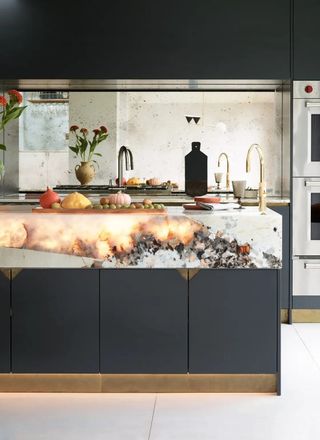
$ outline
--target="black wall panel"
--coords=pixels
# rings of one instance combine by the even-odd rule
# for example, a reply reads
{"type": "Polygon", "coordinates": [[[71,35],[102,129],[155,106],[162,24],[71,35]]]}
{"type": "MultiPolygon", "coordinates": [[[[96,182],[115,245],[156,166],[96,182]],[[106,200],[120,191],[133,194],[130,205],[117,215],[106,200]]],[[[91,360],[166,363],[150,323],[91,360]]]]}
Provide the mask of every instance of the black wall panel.
{"type": "Polygon", "coordinates": [[[293,0],[293,14],[294,18],[293,23],[293,79],[300,80],[320,80],[320,59],[318,55],[320,43],[320,28],[319,24],[320,12],[320,4],[319,0],[293,0]]]}
{"type": "Polygon", "coordinates": [[[0,271],[0,373],[5,373],[10,372],[10,280],[0,271]]]}
{"type": "Polygon", "coordinates": [[[124,0],[118,1],[88,0],[1,0],[0,5],[0,39],[1,43],[0,74],[1,78],[31,78],[146,79],[286,79],[290,77],[290,0],[270,0],[265,2],[253,0],[203,0],[199,2],[192,0],[163,0],[157,3],[149,0],[124,0]]]}

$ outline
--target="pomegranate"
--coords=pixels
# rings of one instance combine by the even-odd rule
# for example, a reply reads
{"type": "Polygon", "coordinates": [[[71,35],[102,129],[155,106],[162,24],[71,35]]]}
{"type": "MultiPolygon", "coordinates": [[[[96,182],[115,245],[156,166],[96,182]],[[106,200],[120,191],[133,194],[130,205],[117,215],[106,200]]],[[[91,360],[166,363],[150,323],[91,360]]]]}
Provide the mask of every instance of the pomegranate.
{"type": "Polygon", "coordinates": [[[41,195],[41,196],[39,200],[41,207],[45,209],[49,209],[53,203],[58,203],[60,202],[60,198],[58,194],[51,189],[52,188],[47,187],[47,191],[41,195]]]}

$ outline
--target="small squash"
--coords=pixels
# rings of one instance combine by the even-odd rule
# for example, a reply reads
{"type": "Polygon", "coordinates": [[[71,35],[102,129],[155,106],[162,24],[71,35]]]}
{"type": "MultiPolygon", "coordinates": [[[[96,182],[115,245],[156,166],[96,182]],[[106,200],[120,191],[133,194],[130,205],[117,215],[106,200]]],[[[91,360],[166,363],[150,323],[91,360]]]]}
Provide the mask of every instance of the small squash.
{"type": "Polygon", "coordinates": [[[62,208],[69,209],[85,209],[92,205],[91,204],[90,200],[88,199],[83,195],[77,192],[75,192],[66,196],[64,200],[63,200],[61,204],[62,208]]]}
{"type": "Polygon", "coordinates": [[[155,177],[154,177],[152,178],[151,178],[147,180],[147,184],[151,186],[160,186],[161,184],[161,183],[160,179],[159,179],[155,177]]]}
{"type": "Polygon", "coordinates": [[[123,191],[120,191],[115,194],[111,194],[109,197],[109,204],[116,205],[130,205],[131,203],[131,197],[127,194],[121,192],[123,191]]]}
{"type": "Polygon", "coordinates": [[[129,185],[139,185],[143,183],[143,180],[137,177],[132,177],[128,179],[127,184],[127,185],[131,186],[129,185]]]}

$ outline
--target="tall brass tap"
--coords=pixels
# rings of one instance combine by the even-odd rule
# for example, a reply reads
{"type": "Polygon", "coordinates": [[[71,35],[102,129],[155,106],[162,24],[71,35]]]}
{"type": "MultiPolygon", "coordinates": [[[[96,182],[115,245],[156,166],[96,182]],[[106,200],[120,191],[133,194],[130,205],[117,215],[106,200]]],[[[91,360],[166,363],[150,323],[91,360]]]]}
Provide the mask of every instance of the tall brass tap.
{"type": "Polygon", "coordinates": [[[226,159],[227,166],[226,179],[226,188],[229,192],[230,188],[230,164],[228,156],[226,153],[223,152],[219,155],[218,160],[218,167],[220,167],[221,159],[224,156],[226,159]]]}
{"type": "Polygon", "coordinates": [[[260,163],[260,172],[259,193],[259,210],[261,214],[265,214],[266,208],[266,194],[265,171],[265,165],[264,160],[263,151],[260,145],[258,144],[252,144],[249,149],[247,153],[246,162],[246,173],[250,172],[251,168],[251,154],[254,149],[258,152],[260,163]]]}

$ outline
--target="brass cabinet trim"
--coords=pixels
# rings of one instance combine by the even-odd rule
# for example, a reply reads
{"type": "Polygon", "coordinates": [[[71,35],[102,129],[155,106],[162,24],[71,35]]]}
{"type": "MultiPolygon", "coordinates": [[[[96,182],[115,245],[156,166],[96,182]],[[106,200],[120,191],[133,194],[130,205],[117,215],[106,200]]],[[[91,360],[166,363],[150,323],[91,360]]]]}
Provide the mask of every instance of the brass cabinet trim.
{"type": "Polygon", "coordinates": [[[0,270],[5,277],[10,280],[11,280],[11,269],[1,268],[0,270]]]}
{"type": "Polygon", "coordinates": [[[177,270],[180,274],[185,280],[190,280],[194,277],[199,273],[200,269],[177,269],[177,270]]]}
{"type": "Polygon", "coordinates": [[[21,268],[0,268],[0,272],[1,272],[10,280],[14,279],[23,269],[21,268]]]}
{"type": "Polygon", "coordinates": [[[177,270],[183,279],[184,278],[187,282],[188,278],[188,269],[177,269],[177,270]]]}

